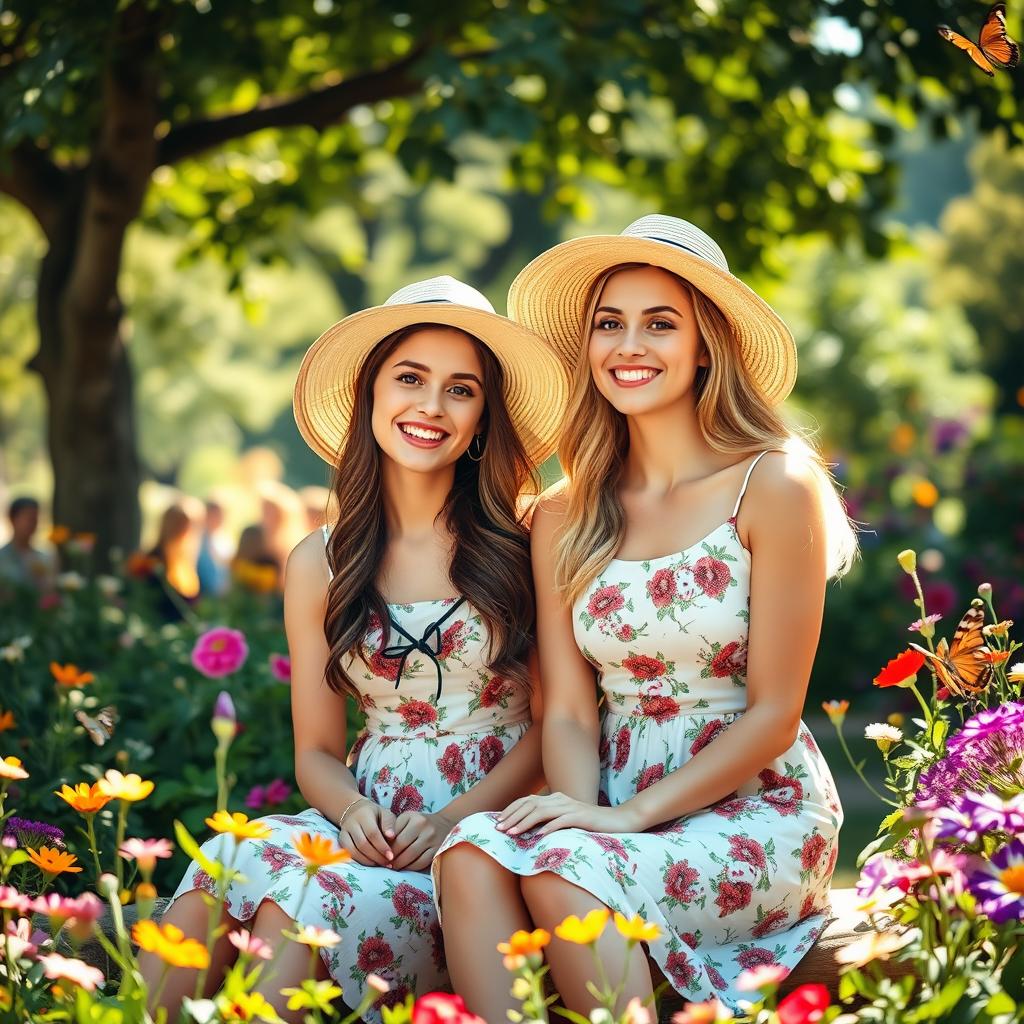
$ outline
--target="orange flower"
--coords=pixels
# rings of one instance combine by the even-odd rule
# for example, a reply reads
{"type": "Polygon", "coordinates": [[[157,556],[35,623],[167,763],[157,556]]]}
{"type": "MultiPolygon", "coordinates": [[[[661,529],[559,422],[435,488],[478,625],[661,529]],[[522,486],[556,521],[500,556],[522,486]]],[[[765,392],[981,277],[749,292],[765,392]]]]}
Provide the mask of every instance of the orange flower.
{"type": "Polygon", "coordinates": [[[151,919],[136,922],[132,930],[132,939],[141,949],[155,954],[170,966],[198,969],[206,969],[209,965],[210,959],[208,950],[202,942],[185,936],[181,929],[169,923],[161,926],[151,919]]]}
{"type": "Polygon", "coordinates": [[[879,687],[901,686],[913,682],[925,661],[924,655],[912,649],[907,649],[895,658],[891,660],[874,679],[874,684],[879,687]]]}
{"type": "Polygon", "coordinates": [[[536,929],[531,932],[520,930],[516,931],[508,940],[497,945],[497,950],[508,956],[527,956],[537,953],[551,942],[551,934],[543,929],[536,929]]]}
{"type": "Polygon", "coordinates": [[[81,867],[76,865],[77,857],[69,852],[55,848],[42,846],[37,850],[26,846],[26,852],[31,860],[44,874],[57,875],[64,873],[77,873],[82,871],[81,867]]]}
{"type": "Polygon", "coordinates": [[[56,545],[60,545],[64,543],[69,539],[71,532],[68,527],[60,525],[54,525],[51,529],[48,536],[49,541],[56,545]]]}
{"type": "Polygon", "coordinates": [[[78,784],[73,788],[64,783],[60,791],[54,791],[56,795],[62,799],[77,812],[83,814],[93,814],[103,808],[112,798],[101,790],[99,782],[91,784],[82,782],[78,784]]]}
{"type": "Polygon", "coordinates": [[[828,716],[833,725],[837,726],[841,725],[850,706],[849,701],[845,700],[832,700],[822,703],[822,707],[828,716]]]}
{"type": "Polygon", "coordinates": [[[998,666],[1003,664],[1010,658],[1010,651],[1006,650],[998,651],[991,651],[988,655],[989,662],[994,666],[998,666]]]}
{"type": "Polygon", "coordinates": [[[55,662],[50,662],[50,671],[59,685],[70,688],[86,685],[94,680],[94,674],[90,672],[80,672],[77,666],[71,663],[62,666],[55,662]]]}
{"type": "Polygon", "coordinates": [[[351,855],[348,850],[337,846],[330,838],[311,835],[308,831],[292,835],[293,845],[306,864],[308,869],[313,869],[351,860],[351,855]]]}
{"type": "Polygon", "coordinates": [[[16,721],[13,712],[9,710],[0,713],[0,732],[7,731],[16,728],[16,721]]]}
{"type": "Polygon", "coordinates": [[[22,762],[19,758],[12,756],[8,756],[0,760],[0,779],[16,781],[27,779],[30,775],[22,766],[22,762]]]}

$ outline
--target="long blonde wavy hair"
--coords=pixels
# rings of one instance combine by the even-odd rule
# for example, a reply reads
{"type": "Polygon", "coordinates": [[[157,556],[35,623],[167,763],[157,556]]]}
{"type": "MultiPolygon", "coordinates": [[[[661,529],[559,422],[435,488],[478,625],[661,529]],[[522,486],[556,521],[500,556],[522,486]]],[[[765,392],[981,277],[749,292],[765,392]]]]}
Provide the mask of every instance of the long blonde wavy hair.
{"type": "MultiPolygon", "coordinates": [[[[615,273],[647,264],[621,264],[608,269],[594,282],[581,326],[580,355],[575,365],[568,415],[557,453],[566,479],[566,515],[555,546],[555,582],[564,601],[571,605],[606,568],[625,536],[625,517],[618,490],[629,446],[627,418],[615,410],[594,384],[587,354],[594,315],[606,283],[615,273]]],[[[706,347],[711,365],[699,369],[695,385],[697,421],[706,442],[714,452],[743,456],[778,449],[807,457],[819,483],[825,515],[829,577],[846,574],[857,555],[857,538],[828,467],[808,437],[797,433],[766,400],[748,373],[732,326],[716,304],[685,280],[673,274],[691,298],[700,336],[706,347]]]]}

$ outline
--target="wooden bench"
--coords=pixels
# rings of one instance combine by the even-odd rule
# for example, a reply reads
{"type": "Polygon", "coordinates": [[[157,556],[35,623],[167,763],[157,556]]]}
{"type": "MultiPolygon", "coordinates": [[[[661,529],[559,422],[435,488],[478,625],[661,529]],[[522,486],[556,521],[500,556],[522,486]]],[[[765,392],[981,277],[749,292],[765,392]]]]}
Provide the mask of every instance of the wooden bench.
{"type": "MultiPolygon", "coordinates": [[[[823,934],[781,986],[780,994],[784,994],[805,983],[822,983],[834,995],[838,994],[839,966],[835,960],[835,952],[863,937],[874,928],[868,915],[856,909],[862,900],[853,889],[833,889],[831,896],[831,918],[823,934]]],[[[98,942],[92,941],[83,945],[78,952],[79,957],[93,966],[100,968],[108,978],[116,973],[116,965],[109,963],[105,952],[98,942]]],[[[662,1022],[669,1022],[673,1014],[682,1008],[684,1000],[669,987],[661,1002],[659,1017],[662,1022]]],[[[878,964],[887,976],[895,977],[909,972],[908,966],[889,959],[878,964]]],[[[124,907],[125,925],[130,929],[136,918],[134,906],[124,907]]],[[[158,919],[171,901],[165,899],[157,901],[154,918],[158,919]]],[[[108,913],[100,922],[105,932],[111,936],[112,924],[108,913]]],[[[661,979],[655,967],[656,984],[661,979]]]]}

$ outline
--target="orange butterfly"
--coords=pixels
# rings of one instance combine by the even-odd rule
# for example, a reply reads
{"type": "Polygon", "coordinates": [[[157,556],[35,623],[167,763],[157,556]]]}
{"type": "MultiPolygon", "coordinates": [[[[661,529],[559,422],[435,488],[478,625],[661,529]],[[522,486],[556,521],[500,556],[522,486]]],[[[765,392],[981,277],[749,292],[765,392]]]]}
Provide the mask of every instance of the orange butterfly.
{"type": "Polygon", "coordinates": [[[992,672],[991,652],[983,637],[984,612],[981,607],[972,606],[962,618],[949,645],[943,637],[937,642],[935,654],[915,644],[909,645],[926,657],[935,672],[940,684],[952,694],[964,697],[984,691],[992,672]]]}
{"type": "Polygon", "coordinates": [[[1005,23],[1006,3],[997,3],[991,7],[982,27],[977,44],[944,24],[937,27],[940,36],[966,52],[978,67],[990,77],[994,77],[994,67],[1007,68],[1015,66],[1020,62],[1020,48],[1007,34],[1005,23]]]}

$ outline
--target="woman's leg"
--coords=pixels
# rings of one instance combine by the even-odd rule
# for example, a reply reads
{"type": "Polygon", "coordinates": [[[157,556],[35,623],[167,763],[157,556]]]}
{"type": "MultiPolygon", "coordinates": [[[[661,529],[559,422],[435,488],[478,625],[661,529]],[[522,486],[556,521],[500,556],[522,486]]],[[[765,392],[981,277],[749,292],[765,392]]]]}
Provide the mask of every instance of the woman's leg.
{"type": "Polygon", "coordinates": [[[302,981],[311,976],[310,965],[313,964],[313,976],[321,980],[328,976],[327,968],[318,951],[314,952],[307,946],[282,937],[282,931],[295,929],[295,921],[271,900],[264,900],[258,909],[253,923],[252,934],[266,942],[275,952],[274,962],[265,964],[254,990],[262,995],[274,1006],[285,1021],[301,1024],[305,1015],[305,1011],[290,1011],[286,1009],[287,997],[280,994],[283,988],[298,987],[302,981]]]}
{"type": "MultiPolygon", "coordinates": [[[[519,879],[523,898],[536,927],[544,928],[553,933],[556,926],[569,915],[583,916],[601,905],[595,897],[551,871],[519,879]]],[[[555,938],[545,951],[555,986],[565,1006],[569,1009],[586,1015],[598,1005],[585,986],[588,981],[601,984],[591,949],[555,938]]],[[[609,983],[614,987],[625,977],[625,983],[616,1010],[617,1015],[622,1012],[633,996],[646,1000],[652,993],[652,983],[649,969],[642,947],[634,946],[627,961],[626,940],[611,926],[598,941],[596,949],[609,983]]]]}
{"type": "MultiPolygon", "coordinates": [[[[148,988],[151,1012],[162,1006],[168,1011],[168,1020],[176,1021],[183,997],[192,997],[199,971],[187,968],[170,968],[155,954],[139,950],[138,959],[141,972],[148,988]],[[167,973],[158,1001],[153,998],[157,993],[166,968],[167,973]]],[[[199,890],[190,890],[175,900],[161,919],[161,925],[174,924],[187,936],[205,943],[209,919],[209,910],[199,890]]],[[[234,961],[237,952],[224,934],[214,945],[203,994],[209,997],[219,986],[225,973],[234,961]]],[[[225,911],[221,923],[230,926],[236,923],[225,911]]]]}
{"type": "Polygon", "coordinates": [[[507,1021],[506,1010],[519,1008],[510,995],[512,977],[504,967],[496,946],[519,929],[532,930],[533,925],[520,891],[518,877],[505,869],[488,855],[469,843],[460,843],[443,852],[439,866],[441,907],[446,961],[453,988],[465,1001],[470,1010],[487,1021],[498,1022],[507,1021]]]}

